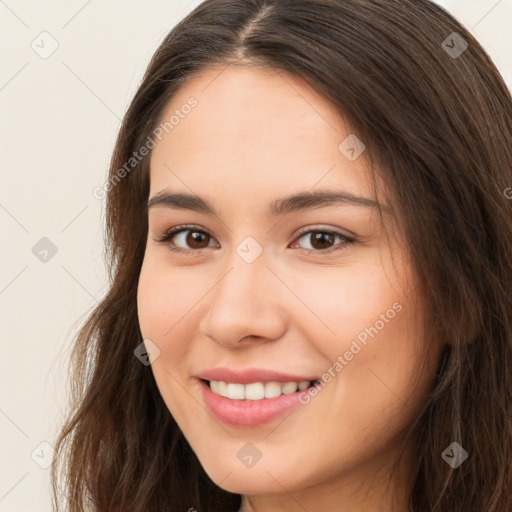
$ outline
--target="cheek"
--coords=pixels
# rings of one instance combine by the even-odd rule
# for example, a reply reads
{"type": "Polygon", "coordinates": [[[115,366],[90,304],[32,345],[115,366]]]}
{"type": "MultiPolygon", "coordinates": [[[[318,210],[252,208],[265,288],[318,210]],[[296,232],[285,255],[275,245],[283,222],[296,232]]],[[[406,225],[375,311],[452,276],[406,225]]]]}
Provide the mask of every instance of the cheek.
{"type": "Polygon", "coordinates": [[[206,297],[209,290],[214,286],[216,279],[212,272],[207,270],[200,272],[192,266],[172,268],[162,255],[155,256],[152,251],[148,251],[143,263],[139,279],[137,297],[139,326],[144,339],[149,339],[157,345],[160,351],[159,357],[154,360],[151,366],[157,385],[169,409],[180,418],[187,415],[181,413],[181,404],[190,400],[189,394],[183,394],[183,383],[189,378],[190,364],[194,346],[192,341],[198,332],[200,320],[205,313],[206,297]]]}
{"type": "Polygon", "coordinates": [[[139,324],[143,336],[151,339],[160,340],[175,338],[176,330],[187,324],[187,320],[195,305],[204,294],[206,283],[195,274],[192,267],[174,270],[163,262],[164,258],[155,258],[150,252],[144,259],[139,279],[137,296],[139,324]]]}
{"type": "Polygon", "coordinates": [[[322,394],[329,397],[330,403],[344,404],[341,409],[330,409],[331,421],[345,425],[352,424],[347,431],[356,431],[358,426],[369,424],[381,418],[390,417],[387,407],[393,408],[422,393],[430,381],[427,373],[415,391],[416,368],[422,358],[423,342],[421,305],[405,281],[392,274],[389,267],[354,265],[344,269],[329,269],[329,273],[303,274],[301,279],[296,281],[295,289],[317,318],[310,315],[309,322],[301,320],[305,335],[327,362],[322,379],[329,382],[322,394]]]}
{"type": "Polygon", "coordinates": [[[193,306],[201,295],[198,284],[186,273],[173,272],[167,266],[166,268],[149,253],[143,263],[138,283],[137,300],[139,326],[144,339],[149,339],[158,346],[160,353],[150,366],[162,398],[177,421],[187,430],[187,409],[183,407],[183,403],[189,403],[189,396],[183,392],[183,388],[179,381],[183,382],[183,377],[180,372],[183,372],[190,345],[189,340],[194,328],[191,324],[193,320],[193,306]]]}
{"type": "Polygon", "coordinates": [[[305,314],[307,314],[308,324],[318,332],[314,339],[328,349],[326,355],[332,355],[337,351],[348,348],[346,342],[358,336],[362,344],[372,337],[368,330],[375,333],[375,325],[378,332],[390,331],[389,327],[407,320],[403,304],[408,292],[380,266],[381,265],[354,265],[344,268],[332,268],[320,269],[314,272],[302,272],[299,279],[290,275],[291,286],[310,311],[302,312],[302,320],[297,320],[305,325],[305,314]]]}

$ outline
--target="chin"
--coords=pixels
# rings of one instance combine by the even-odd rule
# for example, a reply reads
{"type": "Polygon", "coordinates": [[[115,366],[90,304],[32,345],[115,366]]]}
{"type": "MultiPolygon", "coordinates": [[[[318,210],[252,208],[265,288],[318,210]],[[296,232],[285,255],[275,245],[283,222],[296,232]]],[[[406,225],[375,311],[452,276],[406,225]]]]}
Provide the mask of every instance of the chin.
{"type": "Polygon", "coordinates": [[[290,491],[307,486],[307,475],[296,474],[297,467],[285,467],[268,459],[264,462],[263,457],[252,467],[245,467],[234,454],[234,463],[227,463],[224,456],[224,464],[219,464],[220,457],[205,463],[199,458],[203,468],[211,480],[222,489],[229,492],[239,494],[261,494],[282,493],[284,488],[290,491]]]}
{"type": "Polygon", "coordinates": [[[238,469],[230,474],[225,472],[221,475],[216,472],[213,476],[218,476],[218,478],[212,481],[225,491],[237,494],[263,494],[282,493],[283,487],[288,490],[294,483],[284,480],[271,471],[267,472],[261,469],[257,471],[254,467],[253,469],[240,470],[238,469]]]}

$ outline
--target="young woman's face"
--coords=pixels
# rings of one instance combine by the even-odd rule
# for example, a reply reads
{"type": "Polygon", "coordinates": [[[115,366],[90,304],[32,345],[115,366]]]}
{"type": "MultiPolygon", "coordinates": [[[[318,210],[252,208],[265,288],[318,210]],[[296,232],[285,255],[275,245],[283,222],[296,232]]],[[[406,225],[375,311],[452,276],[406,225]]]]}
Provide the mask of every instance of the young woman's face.
{"type": "Polygon", "coordinates": [[[417,372],[423,349],[422,306],[404,243],[396,232],[391,243],[386,240],[377,210],[372,205],[370,175],[362,156],[357,158],[362,148],[329,104],[299,78],[255,68],[212,69],[186,84],[166,108],[164,123],[174,115],[171,128],[157,143],[151,157],[149,230],[138,292],[138,310],[142,336],[158,347],[160,353],[151,366],[163,399],[211,479],[225,489],[237,493],[305,496],[316,488],[340,489],[340,483],[371,477],[373,471],[393,460],[403,435],[433,379],[439,349],[429,348],[426,371],[417,372]],[[159,242],[171,228],[184,228],[164,242],[159,242]],[[339,200],[322,200],[320,193],[341,195],[339,200]],[[315,388],[301,389],[319,379],[315,388]]]}

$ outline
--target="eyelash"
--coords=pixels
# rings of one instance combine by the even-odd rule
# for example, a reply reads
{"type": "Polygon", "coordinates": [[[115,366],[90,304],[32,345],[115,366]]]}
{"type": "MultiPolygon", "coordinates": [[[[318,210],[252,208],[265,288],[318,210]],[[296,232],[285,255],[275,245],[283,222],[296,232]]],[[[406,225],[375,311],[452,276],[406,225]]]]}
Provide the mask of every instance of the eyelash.
{"type": "MultiPolygon", "coordinates": [[[[209,233],[192,225],[185,225],[172,228],[168,230],[158,239],[153,239],[157,242],[167,245],[170,250],[176,253],[186,254],[197,253],[203,249],[193,249],[189,250],[174,246],[171,246],[170,240],[177,234],[186,231],[195,231],[212,237],[209,233]]],[[[325,233],[340,237],[343,243],[341,249],[336,249],[332,248],[323,250],[307,249],[301,249],[309,253],[328,254],[338,250],[343,250],[354,244],[357,241],[353,238],[336,231],[320,229],[301,228],[299,231],[295,240],[302,238],[303,235],[311,233],[325,233]]]]}

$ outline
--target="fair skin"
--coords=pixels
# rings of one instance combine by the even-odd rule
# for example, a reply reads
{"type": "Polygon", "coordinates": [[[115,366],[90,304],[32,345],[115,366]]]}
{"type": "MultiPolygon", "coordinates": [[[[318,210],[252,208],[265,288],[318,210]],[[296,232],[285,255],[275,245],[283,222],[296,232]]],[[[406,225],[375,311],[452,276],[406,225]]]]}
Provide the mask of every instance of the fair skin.
{"type": "Polygon", "coordinates": [[[151,340],[161,350],[151,367],[162,397],[211,480],[227,491],[244,495],[244,510],[272,512],[286,511],[404,512],[414,448],[408,449],[395,481],[387,473],[397,456],[405,429],[411,424],[432,382],[441,347],[429,348],[426,370],[417,372],[423,349],[422,306],[410,261],[397,231],[388,242],[376,208],[350,203],[319,206],[270,217],[267,212],[270,202],[293,194],[329,189],[373,200],[366,162],[362,156],[351,162],[337,147],[351,132],[329,103],[299,77],[252,67],[230,67],[219,74],[220,68],[211,69],[192,79],[172,98],[162,118],[167,119],[193,95],[199,104],[157,143],[150,160],[150,199],[162,191],[200,196],[214,208],[218,216],[160,205],[149,208],[147,245],[138,288],[139,321],[143,338],[151,340]],[[261,368],[301,375],[322,376],[350,347],[355,338],[397,303],[402,307],[307,405],[298,404],[287,415],[255,427],[226,425],[213,416],[205,405],[196,374],[205,369],[220,366],[239,369],[261,368]],[[236,251],[245,237],[252,237],[264,251],[249,264],[236,251]],[[252,468],[244,466],[236,454],[249,441],[263,456],[252,468]],[[156,242],[170,228],[187,224],[195,226],[164,243],[156,242]],[[323,245],[316,243],[310,231],[324,232],[323,245]],[[196,251],[185,255],[169,250],[174,247],[196,251]],[[347,242],[332,232],[355,238],[353,245],[347,242]]]}

